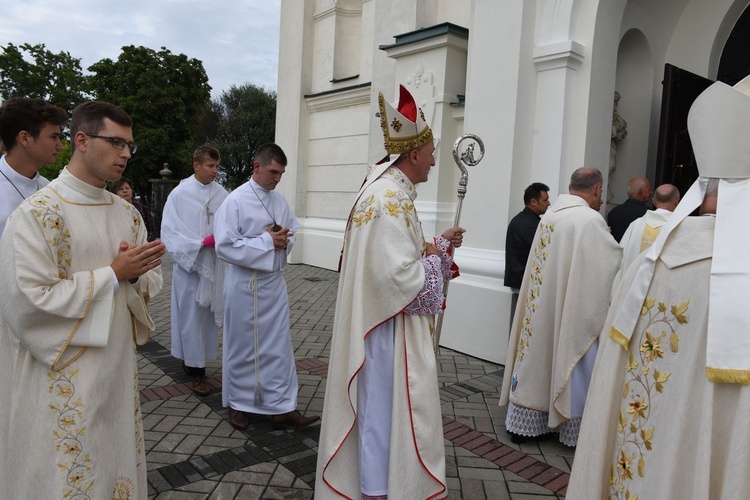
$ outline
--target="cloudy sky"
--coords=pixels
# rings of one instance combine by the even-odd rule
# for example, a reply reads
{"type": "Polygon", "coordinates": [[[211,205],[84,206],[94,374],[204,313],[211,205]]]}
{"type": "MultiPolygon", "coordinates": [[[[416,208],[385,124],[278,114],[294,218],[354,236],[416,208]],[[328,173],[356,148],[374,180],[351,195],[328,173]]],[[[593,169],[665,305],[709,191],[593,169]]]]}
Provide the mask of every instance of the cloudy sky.
{"type": "Polygon", "coordinates": [[[124,45],[144,46],[158,51],[163,46],[172,52],[201,60],[207,73],[214,98],[231,86],[249,83],[275,90],[277,85],[280,6],[280,0],[135,0],[121,1],[99,0],[16,0],[3,3],[0,25],[0,45],[29,43],[33,44],[44,43],[47,49],[55,53],[65,51],[80,59],[83,70],[104,58],[117,59],[124,45]]]}

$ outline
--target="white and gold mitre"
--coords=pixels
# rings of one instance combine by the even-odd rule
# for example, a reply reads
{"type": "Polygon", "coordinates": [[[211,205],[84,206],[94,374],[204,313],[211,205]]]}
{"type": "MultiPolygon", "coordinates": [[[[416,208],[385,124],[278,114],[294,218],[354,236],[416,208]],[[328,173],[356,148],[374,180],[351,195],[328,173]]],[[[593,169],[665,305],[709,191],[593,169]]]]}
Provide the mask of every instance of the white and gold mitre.
{"type": "Polygon", "coordinates": [[[384,135],[384,145],[388,154],[401,154],[420,148],[429,142],[433,140],[433,134],[421,109],[417,107],[413,97],[404,86],[400,85],[399,103],[396,109],[387,102],[381,92],[378,97],[380,112],[381,127],[384,135]]]}

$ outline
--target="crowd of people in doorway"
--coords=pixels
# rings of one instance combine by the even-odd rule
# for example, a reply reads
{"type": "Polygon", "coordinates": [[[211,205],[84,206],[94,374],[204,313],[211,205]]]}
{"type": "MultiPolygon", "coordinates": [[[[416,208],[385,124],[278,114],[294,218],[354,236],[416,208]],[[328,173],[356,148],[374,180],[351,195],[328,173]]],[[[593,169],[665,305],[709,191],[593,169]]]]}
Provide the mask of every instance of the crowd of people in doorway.
{"type": "MultiPolygon", "coordinates": [[[[161,259],[167,251],[172,256],[171,345],[199,398],[210,394],[205,363],[217,357],[219,327],[223,327],[222,400],[234,429],[247,430],[251,415],[266,415],[275,429],[300,428],[321,422],[315,498],[447,498],[447,491],[433,320],[445,308],[444,284],[458,275],[452,249],[462,246],[465,229],[456,226],[425,240],[414,200],[435,162],[433,133],[410,93],[402,85],[396,106],[379,94],[378,105],[386,157],[371,167],[347,217],[323,415],[303,415],[297,408],[297,380],[284,272],[300,226],[284,196],[276,190],[289,161],[277,144],[261,144],[254,153],[252,178],[229,194],[216,180],[222,156],[216,148],[203,144],[193,153],[193,175],[178,184],[166,200],[158,231],[151,210],[133,197],[133,183],[122,175],[136,149],[130,116],[119,107],[103,102],[84,102],[71,114],[40,99],[12,98],[0,106],[0,139],[6,152],[0,159],[0,374],[3,378],[0,413],[0,498],[111,497],[146,498],[146,468],[135,347],[148,341],[153,326],[148,303],[162,288],[161,259]],[[39,166],[54,163],[67,125],[72,149],[71,161],[51,183],[39,174],[39,166]]],[[[524,208],[507,227],[505,284],[513,294],[513,315],[500,404],[507,407],[505,426],[513,443],[558,436],[563,445],[578,446],[568,497],[730,498],[746,491],[747,433],[737,417],[750,409],[750,357],[746,353],[744,299],[749,274],[743,259],[744,237],[736,235],[748,202],[750,150],[741,134],[750,109],[750,83],[732,87],[716,82],[693,103],[688,122],[701,177],[682,198],[675,187],[664,183],[653,191],[647,178],[633,178],[627,186],[627,200],[602,218],[604,177],[598,168],[582,167],[572,173],[567,191],[550,203],[550,186],[535,181],[524,191],[524,208]],[[689,446],[708,451],[688,460],[689,446]]]]}

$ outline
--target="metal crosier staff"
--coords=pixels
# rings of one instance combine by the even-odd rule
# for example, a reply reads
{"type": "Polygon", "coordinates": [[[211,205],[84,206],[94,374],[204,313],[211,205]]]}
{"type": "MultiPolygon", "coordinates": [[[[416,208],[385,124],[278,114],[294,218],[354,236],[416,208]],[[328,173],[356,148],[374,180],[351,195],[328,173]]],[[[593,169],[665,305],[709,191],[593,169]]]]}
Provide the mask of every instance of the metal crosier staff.
{"type": "MultiPolygon", "coordinates": [[[[476,166],[482,159],[485,152],[483,141],[477,136],[473,134],[464,134],[455,141],[453,148],[453,154],[454,160],[461,171],[457,192],[458,199],[454,223],[454,227],[459,225],[463,200],[467,191],[468,175],[467,166],[476,166]],[[479,146],[480,151],[478,157],[474,157],[474,143],[469,144],[464,152],[459,155],[461,143],[469,139],[475,141],[479,146]]],[[[435,353],[439,355],[439,345],[444,315],[444,313],[438,315],[434,338],[434,345],[435,353]]],[[[447,297],[449,281],[444,281],[443,296],[447,297]]]]}

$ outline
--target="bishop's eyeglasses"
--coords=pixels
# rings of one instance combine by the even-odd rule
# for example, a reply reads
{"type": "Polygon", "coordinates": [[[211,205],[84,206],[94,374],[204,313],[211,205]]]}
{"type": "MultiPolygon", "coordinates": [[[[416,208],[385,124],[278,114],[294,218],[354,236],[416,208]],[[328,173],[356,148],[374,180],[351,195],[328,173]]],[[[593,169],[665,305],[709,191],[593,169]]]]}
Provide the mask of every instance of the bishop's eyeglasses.
{"type": "Polygon", "coordinates": [[[138,149],[138,145],[131,141],[127,141],[119,137],[106,136],[90,134],[85,134],[92,138],[97,138],[107,140],[111,143],[112,147],[119,150],[123,150],[127,146],[131,154],[135,154],[138,149]]]}

